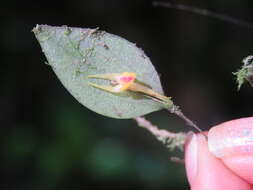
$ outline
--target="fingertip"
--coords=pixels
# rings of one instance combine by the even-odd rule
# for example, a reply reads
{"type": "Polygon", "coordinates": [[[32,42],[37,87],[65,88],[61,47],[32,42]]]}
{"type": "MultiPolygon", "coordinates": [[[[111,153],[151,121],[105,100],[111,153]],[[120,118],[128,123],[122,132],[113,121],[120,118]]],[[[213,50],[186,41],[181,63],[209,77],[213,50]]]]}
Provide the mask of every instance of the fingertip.
{"type": "Polygon", "coordinates": [[[190,133],[192,134],[189,134],[186,140],[185,147],[185,157],[186,169],[187,179],[191,185],[197,173],[197,164],[198,160],[197,151],[198,153],[197,148],[198,143],[197,140],[197,135],[194,134],[194,133],[190,133]]]}
{"type": "Polygon", "coordinates": [[[244,155],[242,156],[238,156],[228,157],[224,159],[222,159],[225,165],[231,170],[239,176],[246,181],[251,184],[253,184],[253,156],[250,156],[244,155]]]}
{"type": "Polygon", "coordinates": [[[250,118],[245,118],[234,120],[227,122],[221,124],[214,127],[209,131],[208,138],[208,143],[209,149],[212,154],[218,158],[222,159],[222,160],[226,166],[239,176],[248,182],[253,184],[253,129],[253,117],[248,117],[250,118]]]}
{"type": "Polygon", "coordinates": [[[248,190],[252,189],[251,186],[234,174],[218,159],[211,154],[208,149],[207,142],[205,136],[199,134],[197,135],[192,135],[187,142],[185,148],[185,152],[186,170],[188,179],[192,190],[211,190],[215,189],[217,190],[226,188],[232,190],[248,190]]]}
{"type": "Polygon", "coordinates": [[[205,155],[207,145],[206,138],[204,135],[200,134],[192,134],[187,138],[185,148],[185,155],[186,171],[188,180],[191,185],[195,182],[198,177],[200,168],[198,167],[202,167],[203,159],[206,157],[201,155],[203,154],[205,155]]]}
{"type": "Polygon", "coordinates": [[[232,156],[237,155],[249,155],[249,154],[253,155],[253,117],[249,117],[251,118],[246,118],[229,121],[216,126],[210,129],[208,135],[208,144],[210,152],[214,155],[219,158],[223,158],[232,156]]]}

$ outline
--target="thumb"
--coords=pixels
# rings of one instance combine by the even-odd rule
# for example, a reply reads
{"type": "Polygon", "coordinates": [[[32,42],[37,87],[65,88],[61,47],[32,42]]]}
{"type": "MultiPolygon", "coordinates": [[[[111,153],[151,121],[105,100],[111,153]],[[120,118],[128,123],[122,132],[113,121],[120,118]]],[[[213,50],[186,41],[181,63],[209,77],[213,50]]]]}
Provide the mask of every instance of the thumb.
{"type": "Polygon", "coordinates": [[[222,190],[226,189],[233,190],[252,190],[253,188],[246,182],[236,175],[224,165],[222,161],[218,159],[214,156],[208,151],[208,147],[206,139],[203,135],[199,134],[198,135],[194,135],[188,139],[185,149],[185,153],[186,169],[188,179],[192,190],[222,190]]]}

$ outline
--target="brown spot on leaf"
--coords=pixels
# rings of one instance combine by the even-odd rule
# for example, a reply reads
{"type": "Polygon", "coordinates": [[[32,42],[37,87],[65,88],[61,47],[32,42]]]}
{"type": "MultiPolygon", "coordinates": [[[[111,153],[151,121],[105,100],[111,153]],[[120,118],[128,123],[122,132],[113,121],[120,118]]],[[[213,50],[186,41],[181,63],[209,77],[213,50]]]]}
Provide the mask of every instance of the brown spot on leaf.
{"type": "Polygon", "coordinates": [[[108,45],[104,44],[103,47],[107,50],[109,50],[110,49],[108,45]]]}

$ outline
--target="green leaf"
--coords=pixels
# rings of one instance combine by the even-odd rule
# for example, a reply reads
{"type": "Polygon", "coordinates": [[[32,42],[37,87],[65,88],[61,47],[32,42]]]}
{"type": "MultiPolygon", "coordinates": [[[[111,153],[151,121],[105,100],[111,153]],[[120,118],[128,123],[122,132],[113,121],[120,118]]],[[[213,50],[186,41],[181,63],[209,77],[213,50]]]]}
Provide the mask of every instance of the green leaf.
{"type": "Polygon", "coordinates": [[[118,94],[111,93],[89,86],[87,82],[91,82],[99,84],[109,85],[109,82],[101,79],[87,79],[88,75],[111,73],[132,72],[136,72],[138,81],[143,82],[157,92],[163,94],[159,77],[150,60],[141,49],[137,48],[136,45],[120,37],[95,29],[91,29],[73,28],[64,26],[60,27],[54,27],[46,25],[38,25],[32,30],[40,44],[49,64],[67,90],[82,104],[88,108],[98,113],[109,117],[118,118],[132,118],[162,109],[165,105],[139,94],[132,92],[126,92],[118,94]]]}

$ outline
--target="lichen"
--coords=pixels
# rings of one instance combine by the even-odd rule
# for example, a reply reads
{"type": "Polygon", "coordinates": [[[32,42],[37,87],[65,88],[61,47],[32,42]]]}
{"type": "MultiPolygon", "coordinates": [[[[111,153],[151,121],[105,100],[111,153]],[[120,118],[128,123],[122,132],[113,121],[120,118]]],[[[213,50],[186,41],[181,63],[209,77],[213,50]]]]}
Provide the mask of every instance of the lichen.
{"type": "Polygon", "coordinates": [[[246,56],[248,57],[244,58],[242,62],[243,62],[243,66],[238,71],[233,73],[236,77],[236,79],[238,86],[238,90],[240,90],[241,86],[246,82],[244,81],[248,81],[252,86],[253,84],[253,56],[246,56]]]}

